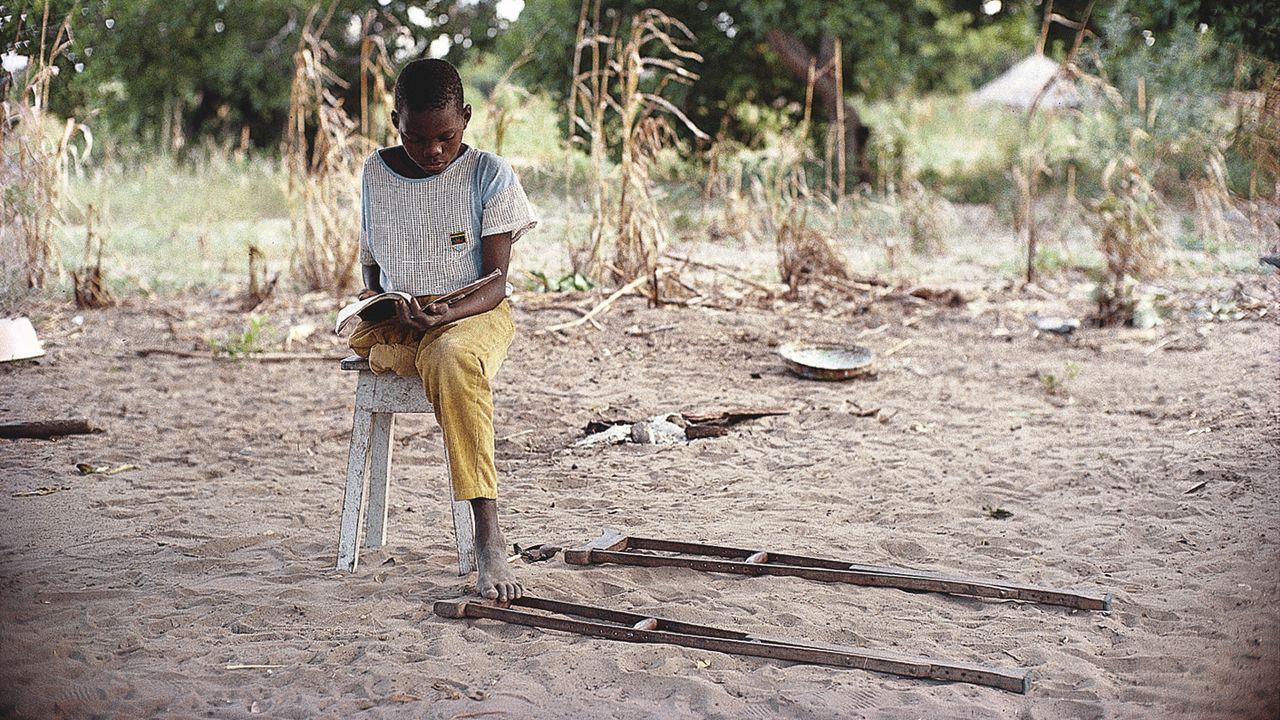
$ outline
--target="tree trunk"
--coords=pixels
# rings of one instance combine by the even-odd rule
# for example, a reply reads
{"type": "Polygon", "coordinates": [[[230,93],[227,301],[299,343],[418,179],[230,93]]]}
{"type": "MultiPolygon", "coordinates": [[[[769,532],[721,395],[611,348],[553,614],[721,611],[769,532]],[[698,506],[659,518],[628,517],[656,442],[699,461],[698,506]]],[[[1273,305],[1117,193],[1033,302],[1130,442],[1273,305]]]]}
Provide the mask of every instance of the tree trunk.
{"type": "MultiPolygon", "coordinates": [[[[837,120],[838,103],[844,102],[844,126],[847,172],[859,182],[870,182],[871,175],[867,152],[870,129],[861,123],[859,115],[853,105],[838,96],[836,79],[833,73],[824,73],[815,80],[814,91],[827,118],[834,124],[837,120]]],[[[810,63],[820,69],[829,61],[833,52],[834,40],[829,36],[824,36],[819,56],[815,57],[799,39],[787,31],[775,28],[767,31],[766,38],[770,47],[779,58],[787,71],[802,82],[807,84],[810,63]]]]}

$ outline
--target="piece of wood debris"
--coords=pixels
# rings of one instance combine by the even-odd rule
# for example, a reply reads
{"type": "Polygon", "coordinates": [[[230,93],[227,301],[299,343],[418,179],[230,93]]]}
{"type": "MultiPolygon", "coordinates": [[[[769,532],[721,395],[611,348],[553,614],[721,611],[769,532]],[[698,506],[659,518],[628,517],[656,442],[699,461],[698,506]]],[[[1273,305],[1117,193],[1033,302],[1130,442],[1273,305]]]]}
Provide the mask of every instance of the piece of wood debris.
{"type": "Polygon", "coordinates": [[[854,407],[855,409],[850,411],[851,414],[857,417],[872,417],[877,415],[881,412],[882,408],[878,406],[871,408],[864,408],[859,404],[855,402],[854,407]]]}
{"type": "MultiPolygon", "coordinates": [[[[544,334],[569,329],[590,322],[594,325],[594,317],[605,311],[618,299],[624,295],[635,290],[645,283],[650,281],[651,277],[647,274],[636,278],[614,292],[581,317],[574,320],[549,326],[536,331],[534,334],[544,334]]],[[[666,274],[660,269],[658,275],[666,274]]]]}
{"type": "Polygon", "coordinates": [[[1182,339],[1182,335],[1174,335],[1164,339],[1150,348],[1146,349],[1143,353],[1144,356],[1149,356],[1182,339]]]}
{"type": "Polygon", "coordinates": [[[31,490],[14,492],[11,496],[16,498],[44,496],[72,489],[68,486],[42,486],[31,490]]]}
{"type": "MultiPolygon", "coordinates": [[[[156,347],[135,349],[134,355],[141,357],[147,357],[151,355],[166,355],[183,358],[224,361],[229,360],[245,360],[259,362],[320,361],[327,361],[332,362],[341,361],[346,356],[323,353],[258,352],[232,355],[208,352],[189,351],[156,347]]],[[[129,354],[118,357],[131,357],[129,354]]]]}
{"type": "Polygon", "coordinates": [[[902,341],[886,351],[880,354],[879,358],[886,358],[891,356],[904,349],[913,343],[913,340],[908,339],[902,341]]]}
{"type": "Polygon", "coordinates": [[[722,265],[694,260],[688,257],[666,252],[665,257],[677,262],[714,271],[748,286],[761,291],[772,298],[778,291],[759,282],[744,277],[734,272],[722,265]]]}
{"type": "Polygon", "coordinates": [[[113,467],[108,465],[97,466],[87,463],[78,463],[74,466],[78,472],[83,475],[95,474],[112,475],[118,474],[126,471],[139,469],[139,466],[132,464],[127,464],[113,467]]]}
{"type": "Polygon", "coordinates": [[[49,439],[68,435],[91,434],[103,432],[103,430],[84,418],[60,419],[28,421],[17,421],[0,423],[0,439],[32,438],[37,439],[49,439]]]}
{"type": "Polygon", "coordinates": [[[685,413],[680,413],[689,424],[704,425],[710,424],[731,425],[744,421],[763,417],[790,414],[790,410],[784,407],[776,406],[767,406],[769,407],[740,408],[712,411],[685,413]]]}
{"type": "Polygon", "coordinates": [[[685,436],[687,440],[701,439],[726,436],[730,432],[727,427],[720,425],[690,425],[684,429],[685,431],[685,436]]]}
{"type": "Polygon", "coordinates": [[[664,332],[676,329],[680,327],[679,323],[673,323],[662,325],[652,328],[641,328],[638,326],[631,326],[626,331],[627,335],[635,337],[645,337],[664,332]]]}

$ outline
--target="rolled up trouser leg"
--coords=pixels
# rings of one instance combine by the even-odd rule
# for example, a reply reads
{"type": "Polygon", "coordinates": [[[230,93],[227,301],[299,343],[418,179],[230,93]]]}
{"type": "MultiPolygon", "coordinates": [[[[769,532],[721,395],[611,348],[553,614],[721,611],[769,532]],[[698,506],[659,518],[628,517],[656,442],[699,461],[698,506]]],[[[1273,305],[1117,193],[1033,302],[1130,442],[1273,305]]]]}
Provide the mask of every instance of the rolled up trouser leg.
{"type": "Polygon", "coordinates": [[[415,364],[422,333],[401,326],[397,320],[393,318],[373,323],[363,321],[359,324],[349,340],[349,345],[356,354],[368,359],[371,371],[379,375],[389,372],[402,376],[411,377],[419,374],[415,364]]]}
{"type": "Polygon", "coordinates": [[[514,329],[509,304],[505,300],[493,310],[464,319],[426,333],[418,346],[416,367],[443,433],[445,446],[448,453],[455,500],[497,497],[497,482],[494,453],[493,406],[491,383],[503,361],[514,334],[514,329]]]}

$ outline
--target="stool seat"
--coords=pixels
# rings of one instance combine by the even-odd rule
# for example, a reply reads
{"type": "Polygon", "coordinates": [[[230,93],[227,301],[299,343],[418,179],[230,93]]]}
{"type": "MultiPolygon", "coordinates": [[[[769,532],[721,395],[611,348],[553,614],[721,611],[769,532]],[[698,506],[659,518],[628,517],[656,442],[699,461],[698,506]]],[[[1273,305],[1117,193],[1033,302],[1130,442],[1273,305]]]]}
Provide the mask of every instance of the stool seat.
{"type": "MultiPolygon", "coordinates": [[[[357,372],[356,394],[337,558],[337,571],[354,572],[358,563],[360,530],[364,528],[366,547],[381,547],[386,541],[387,497],[389,486],[394,418],[396,413],[432,413],[433,409],[426,397],[419,377],[402,377],[392,374],[374,375],[365,358],[353,355],[340,361],[341,370],[357,372]]],[[[474,520],[469,502],[453,500],[452,507],[460,575],[467,575],[476,568],[474,546],[474,520]]],[[[446,474],[450,480],[450,492],[452,498],[452,480],[446,453],[446,474]]]]}

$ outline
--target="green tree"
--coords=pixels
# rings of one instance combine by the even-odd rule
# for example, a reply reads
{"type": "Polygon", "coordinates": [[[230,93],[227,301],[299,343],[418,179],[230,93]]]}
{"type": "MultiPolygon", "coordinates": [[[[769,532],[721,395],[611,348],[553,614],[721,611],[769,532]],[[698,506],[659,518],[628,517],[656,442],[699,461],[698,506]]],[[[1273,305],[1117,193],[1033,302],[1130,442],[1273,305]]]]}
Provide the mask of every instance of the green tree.
{"type": "MultiPolygon", "coordinates": [[[[1232,0],[1226,3],[1219,0],[1112,0],[1094,2],[1094,19],[1104,19],[1119,14],[1126,15],[1129,23],[1141,30],[1146,30],[1158,36],[1183,26],[1195,27],[1202,23],[1217,41],[1263,59],[1275,62],[1280,60],[1280,10],[1274,0],[1232,0]]],[[[1079,19],[1090,4],[1089,0],[1053,0],[1052,10],[1071,19],[1079,19]]],[[[1050,39],[1069,45],[1075,30],[1055,23],[1050,32],[1050,39]]],[[[1010,12],[1025,12],[1030,8],[1039,17],[1044,5],[1043,0],[1023,1],[1005,11],[1010,12]]],[[[1089,24],[1096,28],[1096,21],[1089,24]]]]}
{"type": "MultiPolygon", "coordinates": [[[[850,169],[866,174],[865,149],[868,132],[848,97],[880,98],[906,88],[958,90],[969,86],[988,69],[1011,62],[1015,53],[1030,47],[1033,36],[1025,17],[1008,14],[993,18],[982,14],[977,0],[867,0],[855,3],[834,1],[798,3],[781,0],[607,0],[603,4],[599,31],[610,32],[616,23],[645,7],[655,7],[686,24],[698,36],[695,48],[703,57],[700,79],[680,97],[682,109],[704,128],[714,131],[726,117],[730,134],[740,131],[729,111],[741,102],[773,103],[779,100],[804,101],[810,62],[821,68],[831,58],[837,37],[841,41],[844,97],[838,99],[834,76],[825,76],[815,84],[815,102],[830,123],[834,121],[839,103],[844,102],[846,147],[850,155],[850,169]]],[[[582,0],[542,0],[528,5],[511,32],[500,39],[504,53],[511,58],[536,36],[543,39],[534,46],[535,60],[524,67],[523,78],[561,98],[568,94],[572,51],[582,0]]]]}
{"type": "MultiPolygon", "coordinates": [[[[67,18],[74,42],[60,62],[62,74],[50,102],[54,111],[84,117],[96,113],[98,126],[165,143],[170,137],[234,136],[247,127],[255,144],[274,144],[280,137],[288,108],[292,58],[306,17],[317,5],[323,14],[332,0],[256,0],[250,3],[227,0],[24,0],[0,3],[0,52],[32,53],[39,45],[39,17],[48,3],[52,19],[67,18]]],[[[351,82],[358,76],[362,25],[367,19],[369,32],[381,38],[398,63],[422,54],[442,34],[452,39],[448,57],[456,61],[469,51],[489,48],[505,23],[495,15],[496,0],[426,2],[339,0],[324,38],[336,49],[335,73],[351,82]]],[[[358,88],[352,87],[348,107],[356,112],[358,88]]]]}

